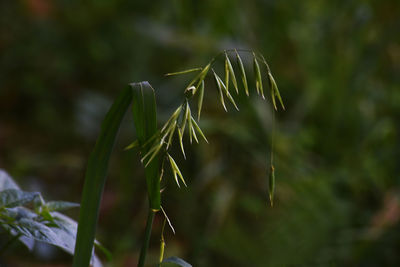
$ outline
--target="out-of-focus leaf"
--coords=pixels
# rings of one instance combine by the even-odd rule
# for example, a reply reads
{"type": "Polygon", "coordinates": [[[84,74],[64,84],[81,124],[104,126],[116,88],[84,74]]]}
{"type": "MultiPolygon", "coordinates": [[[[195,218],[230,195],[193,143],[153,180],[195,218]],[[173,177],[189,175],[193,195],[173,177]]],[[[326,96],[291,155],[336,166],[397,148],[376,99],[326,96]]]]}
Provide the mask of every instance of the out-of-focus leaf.
{"type": "Polygon", "coordinates": [[[68,209],[73,208],[79,207],[80,205],[81,204],[71,202],[61,201],[48,201],[50,202],[46,202],[45,206],[47,207],[48,211],[59,211],[68,209]]]}
{"type": "Polygon", "coordinates": [[[1,169],[0,170],[0,191],[8,189],[19,189],[19,187],[13,179],[8,174],[8,173],[1,169]]]}
{"type": "Polygon", "coordinates": [[[170,257],[166,259],[164,259],[162,263],[173,263],[182,267],[191,267],[193,266],[182,259],[178,257],[174,256],[172,257],[170,257]]]}
{"type": "Polygon", "coordinates": [[[136,140],[134,141],[130,144],[124,148],[124,150],[128,150],[133,149],[137,147],[139,147],[139,140],[136,140]]]}
{"type": "Polygon", "coordinates": [[[23,205],[30,202],[34,200],[35,197],[39,195],[39,193],[37,192],[27,192],[16,189],[7,189],[0,192],[0,208],[6,207],[10,208],[23,205]]]}

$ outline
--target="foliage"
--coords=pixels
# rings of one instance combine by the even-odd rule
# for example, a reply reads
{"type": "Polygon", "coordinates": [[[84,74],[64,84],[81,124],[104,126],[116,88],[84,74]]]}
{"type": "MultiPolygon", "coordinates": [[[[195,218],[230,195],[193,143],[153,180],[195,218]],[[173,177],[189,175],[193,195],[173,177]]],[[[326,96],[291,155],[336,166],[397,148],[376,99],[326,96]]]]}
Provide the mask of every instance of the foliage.
{"type": "MultiPolygon", "coordinates": [[[[11,237],[9,242],[2,248],[1,252],[4,253],[4,251],[13,241],[18,240],[24,244],[29,250],[33,250],[35,242],[44,242],[56,246],[73,255],[76,240],[77,224],[74,220],[58,212],[70,208],[79,207],[79,204],[62,201],[52,201],[46,202],[39,192],[30,192],[22,191],[10,176],[4,171],[0,169],[0,226],[3,231],[3,235],[7,234],[11,237]],[[26,207],[29,203],[32,208],[26,207]]],[[[102,266],[96,255],[93,255],[91,260],[93,267],[102,266]]]]}

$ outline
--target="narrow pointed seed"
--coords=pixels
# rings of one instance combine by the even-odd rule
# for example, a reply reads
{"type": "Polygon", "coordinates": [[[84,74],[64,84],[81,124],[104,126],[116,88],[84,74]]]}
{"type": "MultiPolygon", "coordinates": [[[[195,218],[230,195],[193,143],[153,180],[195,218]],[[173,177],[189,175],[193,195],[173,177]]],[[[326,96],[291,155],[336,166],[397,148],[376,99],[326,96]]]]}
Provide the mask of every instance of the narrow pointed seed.
{"type": "Polygon", "coordinates": [[[209,143],[207,139],[201,129],[198,125],[194,119],[195,118],[192,118],[192,122],[194,127],[196,130],[207,143],[209,143]]]}
{"type": "Polygon", "coordinates": [[[263,90],[262,79],[261,73],[258,61],[257,60],[255,53],[253,53],[253,66],[256,78],[256,89],[258,94],[262,94],[260,95],[265,99],[263,90]]]}
{"type": "Polygon", "coordinates": [[[195,84],[197,80],[199,83],[199,81],[204,80],[204,79],[208,72],[210,68],[211,64],[212,63],[207,63],[209,64],[205,66],[207,67],[204,67],[202,71],[190,82],[187,87],[189,87],[195,84]]]}
{"type": "Polygon", "coordinates": [[[187,107],[185,119],[187,122],[189,130],[189,135],[190,143],[192,144],[193,135],[192,132],[192,123],[190,117],[191,119],[191,113],[190,108],[188,103],[187,102],[187,107]]]}
{"type": "Polygon", "coordinates": [[[159,142],[161,143],[155,142],[154,143],[146,154],[141,158],[141,162],[143,163],[145,159],[151,155],[157,148],[158,146],[163,144],[163,141],[159,142]]]}
{"type": "Polygon", "coordinates": [[[176,120],[180,114],[181,110],[182,110],[182,106],[179,106],[174,112],[168,120],[164,125],[161,130],[162,133],[166,128],[167,128],[171,121],[176,120]]]}
{"type": "Polygon", "coordinates": [[[269,196],[271,207],[273,206],[273,200],[275,188],[275,181],[274,166],[271,165],[270,169],[269,180],[269,196]]]}
{"type": "Polygon", "coordinates": [[[139,146],[139,140],[136,140],[124,148],[124,150],[129,150],[135,148],[139,146]]]}
{"type": "MultiPolygon", "coordinates": [[[[151,156],[145,165],[146,168],[158,153],[162,147],[163,146],[163,142],[159,142],[161,143],[157,146],[156,146],[154,151],[151,155],[151,156]]],[[[144,160],[144,159],[145,158],[141,159],[144,160]]]]}
{"type": "MultiPolygon", "coordinates": [[[[285,108],[276,83],[275,80],[270,72],[268,72],[268,76],[271,88],[272,91],[273,89],[274,96],[277,96],[283,110],[285,110],[285,108]]],[[[275,109],[277,110],[276,103],[275,105],[275,109]]]]}
{"type": "Polygon", "coordinates": [[[192,123],[191,128],[192,126],[191,130],[193,135],[193,137],[197,144],[198,143],[199,143],[196,133],[196,132],[194,128],[192,123]]]}
{"type": "Polygon", "coordinates": [[[198,90],[199,94],[198,99],[198,120],[200,120],[200,116],[203,103],[204,91],[204,81],[201,81],[201,83],[198,90]]]}
{"type": "Polygon", "coordinates": [[[197,71],[202,70],[202,68],[191,68],[193,69],[189,69],[177,72],[169,73],[165,74],[165,76],[169,76],[176,75],[184,74],[197,71]]]}
{"type": "Polygon", "coordinates": [[[234,86],[237,94],[239,93],[238,88],[237,82],[233,68],[228,56],[226,52],[225,55],[225,64],[227,65],[232,82],[232,83],[234,86]]]}
{"type": "Polygon", "coordinates": [[[235,50],[236,54],[237,63],[239,67],[241,73],[241,77],[242,81],[245,91],[246,95],[249,96],[249,91],[247,81],[246,75],[243,63],[241,59],[237,50],[235,50]]]}
{"type": "Polygon", "coordinates": [[[168,157],[172,168],[175,172],[176,173],[177,173],[179,177],[185,186],[187,187],[186,183],[176,163],[172,157],[168,154],[168,157]]]}
{"type": "Polygon", "coordinates": [[[172,128],[171,127],[171,131],[170,131],[168,140],[167,145],[167,150],[170,145],[171,145],[173,136],[176,128],[177,122],[175,121],[172,128]]]}
{"type": "Polygon", "coordinates": [[[230,73],[229,71],[228,60],[229,60],[225,51],[225,82],[226,90],[229,91],[229,77],[230,73]]]}
{"type": "Polygon", "coordinates": [[[188,115],[189,110],[189,106],[187,101],[186,104],[182,104],[185,105],[185,113],[183,117],[182,118],[182,125],[181,127],[182,131],[182,135],[184,132],[186,127],[187,119],[186,119],[188,115]]]}
{"type": "Polygon", "coordinates": [[[218,77],[217,77],[219,82],[221,86],[224,90],[222,90],[226,93],[225,94],[228,98],[238,111],[239,111],[239,110],[232,96],[226,88],[224,84],[220,78],[218,77]]]}
{"type": "Polygon", "coordinates": [[[180,144],[181,150],[184,157],[186,160],[186,157],[183,144],[183,133],[182,133],[180,128],[178,128],[178,132],[180,144]]]}
{"type": "Polygon", "coordinates": [[[167,221],[173,233],[175,234],[175,230],[173,226],[172,225],[172,224],[166,213],[162,207],[163,206],[160,206],[163,213],[165,217],[165,218],[167,221]]]}
{"type": "Polygon", "coordinates": [[[214,77],[215,82],[217,87],[219,91],[220,99],[220,101],[225,111],[227,112],[227,109],[225,105],[222,89],[222,87],[219,80],[220,80],[220,79],[217,74],[213,71],[214,77]]]}

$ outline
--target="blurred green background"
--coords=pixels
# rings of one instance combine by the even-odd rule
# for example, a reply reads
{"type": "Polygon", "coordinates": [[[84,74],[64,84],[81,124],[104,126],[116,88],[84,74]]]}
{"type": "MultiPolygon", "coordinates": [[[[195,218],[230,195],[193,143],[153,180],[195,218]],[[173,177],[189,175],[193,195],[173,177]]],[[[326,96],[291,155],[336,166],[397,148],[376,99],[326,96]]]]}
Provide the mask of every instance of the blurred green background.
{"type": "MultiPolygon", "coordinates": [[[[211,144],[186,145],[188,160],[184,161],[176,147],[173,152],[189,184],[188,188],[177,189],[170,173],[166,172],[163,204],[176,230],[176,236],[168,229],[166,233],[166,256],[179,256],[196,266],[399,266],[400,262],[400,82],[400,1],[331,1],[208,0],[200,1],[127,1],[14,0],[0,2],[0,167],[8,171],[25,190],[39,190],[48,199],[79,202],[87,159],[97,137],[102,119],[113,100],[124,86],[131,82],[147,80],[156,88],[160,125],[182,99],[182,90],[191,77],[165,78],[165,73],[204,65],[221,50],[233,48],[255,49],[266,55],[288,110],[278,113],[275,138],[276,198],[274,208],[269,207],[267,195],[267,174],[271,132],[270,103],[255,97],[239,99],[241,111],[223,112],[211,79],[207,79],[204,111],[201,124],[211,144]]],[[[121,128],[104,193],[97,237],[113,254],[112,266],[135,266],[141,244],[147,209],[145,181],[137,152],[122,149],[135,139],[132,120],[129,113],[121,128]]],[[[16,247],[2,256],[1,263],[7,266],[70,266],[71,256],[45,246],[30,253],[23,247],[16,247]]],[[[155,221],[148,262],[157,262],[162,219],[160,215],[155,221]]],[[[67,214],[77,219],[78,209],[67,214]]]]}

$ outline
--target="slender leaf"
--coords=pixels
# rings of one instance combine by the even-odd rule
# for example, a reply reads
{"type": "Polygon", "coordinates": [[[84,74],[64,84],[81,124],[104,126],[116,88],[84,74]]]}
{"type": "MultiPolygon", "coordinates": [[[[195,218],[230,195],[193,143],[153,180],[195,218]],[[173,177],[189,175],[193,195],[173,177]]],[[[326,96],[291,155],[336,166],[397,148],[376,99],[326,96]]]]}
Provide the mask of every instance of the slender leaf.
{"type": "MultiPolygon", "coordinates": [[[[150,145],[143,146],[144,143],[155,134],[157,133],[157,123],[156,104],[154,90],[148,82],[143,82],[136,84],[132,84],[132,97],[133,117],[136,131],[139,142],[141,145],[141,150],[142,154],[148,153],[151,148],[150,145]]],[[[145,166],[145,173],[150,205],[152,210],[157,211],[160,209],[160,192],[159,169],[159,160],[157,154],[162,146],[162,142],[154,152],[145,166]]],[[[179,114],[180,110],[177,110],[172,116],[177,116],[175,113],[179,114]]]]}
{"type": "Polygon", "coordinates": [[[86,171],[82,197],[78,229],[73,264],[74,267],[85,267],[89,265],[92,253],[99,211],[99,207],[108,169],[108,164],[118,130],[125,113],[131,102],[132,98],[131,88],[127,88],[122,91],[109,110],[102,124],[100,134],[93,151],[90,155],[86,171]]]}

